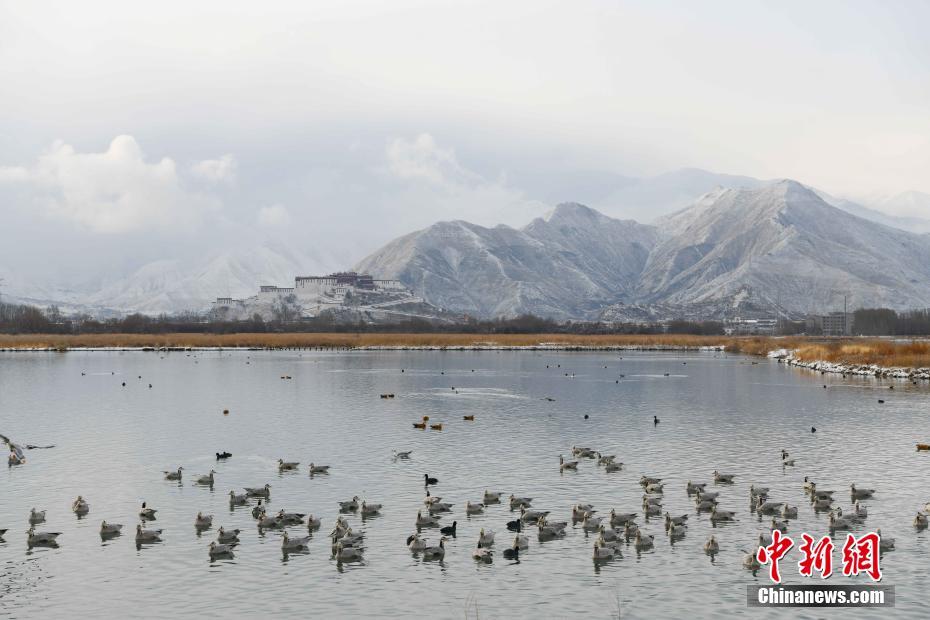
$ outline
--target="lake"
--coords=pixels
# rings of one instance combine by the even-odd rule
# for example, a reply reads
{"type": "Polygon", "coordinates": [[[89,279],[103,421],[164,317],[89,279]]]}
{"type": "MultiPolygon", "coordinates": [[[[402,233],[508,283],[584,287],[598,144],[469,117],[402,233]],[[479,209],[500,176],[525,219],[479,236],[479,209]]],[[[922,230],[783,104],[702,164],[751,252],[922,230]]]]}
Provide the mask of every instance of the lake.
{"type": "MultiPolygon", "coordinates": [[[[0,546],[0,615],[14,617],[184,617],[194,615],[486,618],[553,617],[632,618],[723,617],[746,613],[746,585],[769,583],[766,570],[754,574],[742,568],[742,550],[752,549],[767,523],[749,510],[749,484],[771,487],[770,499],[801,506],[788,534],[827,534],[827,514],[814,512],[801,487],[807,474],[848,508],[850,483],[877,490],[863,531],[877,529],[896,540],[896,550],[882,555],[884,582],[896,586],[896,609],[880,611],[895,617],[925,617],[930,533],[914,531],[912,517],[930,498],[927,481],[930,454],[915,452],[915,442],[930,442],[930,386],[898,381],[823,375],[762,360],[711,352],[670,353],[521,351],[212,351],[167,352],[0,353],[0,432],[19,442],[56,447],[29,451],[27,464],[3,470],[0,528],[10,528],[0,546]],[[591,503],[601,512],[639,512],[641,529],[657,536],[654,549],[640,553],[624,545],[621,557],[597,566],[592,560],[593,536],[570,524],[565,538],[540,543],[532,530],[519,562],[505,560],[501,552],[513,538],[504,525],[518,516],[505,501],[467,518],[465,501],[480,502],[485,489],[533,498],[533,508],[552,511],[553,520],[569,520],[573,503],[591,503]],[[317,514],[324,521],[305,554],[282,555],[280,531],[259,531],[249,508],[229,509],[228,492],[267,484],[271,484],[270,509],[317,514]],[[442,525],[458,521],[458,536],[447,543],[443,562],[425,561],[405,547],[418,510],[424,509],[424,472],[439,479],[432,492],[455,506],[442,525]],[[354,530],[365,532],[364,561],[339,564],[332,558],[327,534],[339,512],[338,502],[355,496],[384,505],[376,518],[347,517],[354,530]],[[688,534],[671,544],[661,519],[643,519],[641,474],[664,478],[664,506],[673,514],[690,513],[688,534]],[[685,481],[711,482],[714,469],[737,475],[735,485],[707,485],[721,494],[720,508],[737,511],[738,522],[713,527],[685,492],[685,481]],[[626,463],[623,471],[608,474],[592,460],[582,458],[577,472],[559,473],[559,454],[570,458],[572,445],[591,446],[626,463]],[[59,548],[26,548],[27,517],[31,507],[48,512],[38,530],[62,532],[59,548]],[[164,528],[163,542],[136,548],[133,532],[142,500],[159,511],[149,527],[164,528]],[[211,561],[206,548],[220,525],[243,530],[234,558],[211,561]],[[481,527],[497,532],[493,563],[479,565],[471,556],[481,527]],[[123,536],[103,542],[97,532],[103,519],[126,526],[123,536]],[[198,511],[215,515],[213,528],[198,535],[193,521],[198,511]],[[91,504],[88,517],[76,519],[70,504],[79,493],[91,504]],[[712,532],[722,549],[712,561],[701,549],[712,532]],[[412,428],[424,415],[444,425],[442,432],[412,428]],[[278,458],[301,462],[298,472],[278,474],[278,458]],[[165,481],[162,471],[185,467],[183,483],[165,481]],[[216,472],[213,490],[192,483],[213,468],[216,472]],[[333,467],[328,475],[308,476],[310,461],[333,467]],[[782,447],[796,457],[796,467],[781,466],[782,447]],[[392,460],[394,450],[413,450],[410,460],[392,460]],[[234,456],[218,463],[213,453],[226,450],[234,456]]],[[[874,617],[880,610],[753,610],[753,617],[874,617]]],[[[801,583],[794,552],[781,566],[788,583],[801,583]]],[[[439,531],[424,528],[424,535],[436,545],[439,531]]],[[[837,576],[828,583],[871,582],[837,576]]],[[[305,535],[306,527],[293,527],[290,535],[305,535]]]]}

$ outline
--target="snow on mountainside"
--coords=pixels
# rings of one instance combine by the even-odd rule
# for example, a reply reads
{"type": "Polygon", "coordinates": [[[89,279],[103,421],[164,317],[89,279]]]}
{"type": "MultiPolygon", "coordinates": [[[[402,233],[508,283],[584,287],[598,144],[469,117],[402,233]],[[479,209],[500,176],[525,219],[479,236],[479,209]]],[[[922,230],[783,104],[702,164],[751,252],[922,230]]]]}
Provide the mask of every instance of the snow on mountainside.
{"type": "Polygon", "coordinates": [[[591,318],[615,304],[648,304],[718,316],[749,310],[797,315],[836,309],[847,295],[850,306],[930,307],[930,238],[862,219],[827,204],[815,192],[793,181],[778,181],[753,189],[717,189],[700,198],[693,206],[659,220],[655,227],[610,218],[578,204],[560,205],[549,217],[535,220],[521,231],[502,226],[490,229],[461,222],[442,222],[394,241],[358,264],[358,270],[401,280],[430,302],[449,309],[487,316],[528,312],[561,318],[591,318]]]}

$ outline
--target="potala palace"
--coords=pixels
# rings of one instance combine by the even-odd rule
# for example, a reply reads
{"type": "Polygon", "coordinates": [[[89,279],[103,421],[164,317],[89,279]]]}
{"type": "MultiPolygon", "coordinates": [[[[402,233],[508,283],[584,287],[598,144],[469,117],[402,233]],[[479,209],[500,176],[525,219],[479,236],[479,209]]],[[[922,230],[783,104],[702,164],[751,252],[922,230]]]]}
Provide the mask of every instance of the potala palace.
{"type": "Polygon", "coordinates": [[[340,272],[322,276],[296,276],[293,287],[262,286],[256,295],[243,299],[236,299],[228,297],[217,298],[212,305],[212,314],[220,320],[243,320],[258,314],[265,320],[292,320],[318,317],[328,312],[338,319],[382,321],[409,318],[434,318],[443,312],[418,297],[398,280],[376,280],[370,275],[353,272],[340,272]]]}

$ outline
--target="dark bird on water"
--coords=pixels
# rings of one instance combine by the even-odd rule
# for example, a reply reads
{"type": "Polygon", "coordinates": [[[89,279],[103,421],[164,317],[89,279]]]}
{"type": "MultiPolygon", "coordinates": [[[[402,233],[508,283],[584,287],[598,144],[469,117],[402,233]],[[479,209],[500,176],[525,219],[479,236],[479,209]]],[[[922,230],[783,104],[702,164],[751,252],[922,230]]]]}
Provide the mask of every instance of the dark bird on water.
{"type": "Polygon", "coordinates": [[[424,474],[424,476],[425,486],[434,485],[438,484],[438,479],[434,477],[429,477],[428,474],[424,474]]]}
{"type": "Polygon", "coordinates": [[[811,433],[815,433],[816,432],[816,428],[812,426],[811,429],[811,433]]]}
{"type": "Polygon", "coordinates": [[[440,533],[447,536],[451,535],[452,537],[456,537],[457,521],[453,521],[452,525],[444,527],[440,529],[440,533]]]}
{"type": "Polygon", "coordinates": [[[654,415],[654,425],[657,425],[660,421],[657,416],[654,415]]]}
{"type": "Polygon", "coordinates": [[[219,452],[218,451],[215,455],[217,460],[224,460],[229,458],[233,455],[230,453],[225,451],[221,453],[219,452]]]}

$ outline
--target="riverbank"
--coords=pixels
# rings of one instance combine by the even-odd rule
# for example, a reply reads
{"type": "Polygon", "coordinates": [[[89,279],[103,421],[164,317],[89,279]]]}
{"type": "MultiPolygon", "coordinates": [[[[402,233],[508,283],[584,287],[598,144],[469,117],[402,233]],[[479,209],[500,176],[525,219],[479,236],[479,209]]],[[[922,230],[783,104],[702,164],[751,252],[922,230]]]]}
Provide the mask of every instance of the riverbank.
{"type": "MultiPolygon", "coordinates": [[[[825,359],[811,358],[812,351],[806,351],[803,347],[798,350],[779,349],[768,353],[768,357],[781,363],[818,372],[843,375],[870,376],[885,378],[905,379],[914,381],[923,380],[930,380],[930,360],[925,360],[927,365],[895,365],[872,363],[856,363],[844,360],[832,361],[825,359]]],[[[873,353],[873,359],[877,356],[873,353]]]]}

